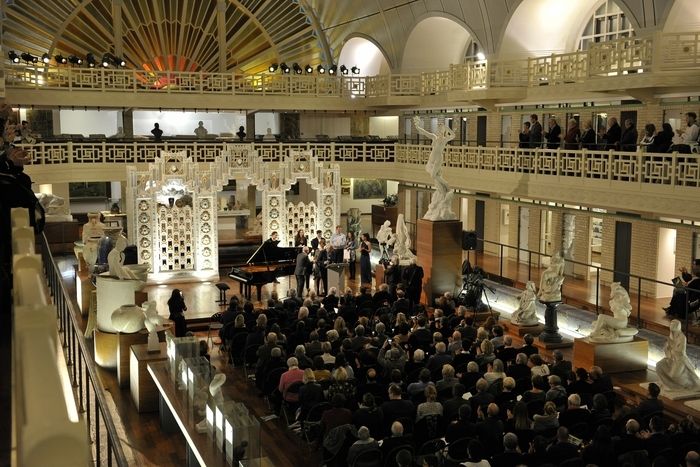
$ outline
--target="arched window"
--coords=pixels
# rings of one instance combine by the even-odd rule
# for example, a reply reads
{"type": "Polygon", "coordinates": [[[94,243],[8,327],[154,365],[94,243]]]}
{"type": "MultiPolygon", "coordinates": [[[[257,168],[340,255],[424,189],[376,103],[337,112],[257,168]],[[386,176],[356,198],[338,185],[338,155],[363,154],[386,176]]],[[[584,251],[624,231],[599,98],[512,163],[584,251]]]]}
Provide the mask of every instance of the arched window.
{"type": "Polygon", "coordinates": [[[578,42],[578,50],[586,51],[592,43],[603,42],[628,37],[634,36],[634,31],[630,22],[624,13],[613,0],[608,0],[597,8],[584,29],[578,42]]]}

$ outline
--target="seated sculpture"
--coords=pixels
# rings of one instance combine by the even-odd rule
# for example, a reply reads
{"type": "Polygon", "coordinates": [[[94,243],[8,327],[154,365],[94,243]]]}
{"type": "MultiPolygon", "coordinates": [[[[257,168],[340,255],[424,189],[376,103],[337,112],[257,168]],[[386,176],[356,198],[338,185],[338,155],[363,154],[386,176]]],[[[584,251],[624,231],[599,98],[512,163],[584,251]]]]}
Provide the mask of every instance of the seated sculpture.
{"type": "Polygon", "coordinates": [[[618,281],[611,284],[611,295],[609,303],[613,316],[600,314],[594,322],[589,337],[590,342],[603,343],[615,343],[632,341],[634,337],[639,331],[635,328],[628,327],[628,318],[631,313],[632,308],[628,294],[618,281]]]}
{"type": "Polygon", "coordinates": [[[564,279],[564,260],[560,252],[556,252],[551,258],[550,265],[543,273],[540,280],[538,295],[539,300],[544,303],[553,302],[561,302],[561,289],[564,279]]]}
{"type": "Polygon", "coordinates": [[[538,324],[539,322],[536,312],[536,293],[534,281],[528,281],[524,290],[519,296],[519,307],[514,312],[511,317],[511,323],[520,326],[532,326],[538,324]]]}
{"type": "Polygon", "coordinates": [[[697,374],[694,366],[686,354],[686,338],[682,332],[680,320],[672,320],[670,324],[670,333],[664,349],[664,357],[656,364],[656,372],[660,382],[663,387],[670,390],[693,390],[700,391],[700,378],[697,374]]]}
{"type": "Polygon", "coordinates": [[[148,264],[124,265],[124,250],[127,245],[127,241],[125,237],[121,235],[117,237],[115,247],[109,252],[108,256],[109,274],[120,279],[127,279],[145,281],[147,278],[148,268],[149,268],[148,264]]]}

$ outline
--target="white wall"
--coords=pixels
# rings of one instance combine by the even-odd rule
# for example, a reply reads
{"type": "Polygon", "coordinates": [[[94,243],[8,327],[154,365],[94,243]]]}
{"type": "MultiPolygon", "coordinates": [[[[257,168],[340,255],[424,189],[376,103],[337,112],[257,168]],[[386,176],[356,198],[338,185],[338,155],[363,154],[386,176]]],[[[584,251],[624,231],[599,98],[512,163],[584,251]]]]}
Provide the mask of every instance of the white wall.
{"type": "Polygon", "coordinates": [[[668,33],[679,32],[696,31],[700,29],[700,6],[697,0],[675,0],[664,25],[663,31],[668,33]]]}
{"type": "Polygon", "coordinates": [[[498,56],[500,60],[508,60],[524,58],[531,56],[540,56],[573,51],[575,43],[593,12],[600,2],[587,0],[570,1],[554,0],[523,0],[513,14],[506,28],[503,39],[500,45],[498,56]]]}
{"type": "Polygon", "coordinates": [[[119,111],[107,110],[102,111],[94,110],[76,110],[60,109],[60,132],[64,134],[81,134],[85,136],[92,134],[102,134],[109,136],[116,134],[118,125],[119,111]]]}
{"type": "Polygon", "coordinates": [[[467,30],[457,23],[449,19],[440,17],[430,17],[418,23],[412,31],[405,45],[401,66],[401,73],[412,73],[426,71],[433,71],[447,69],[450,64],[463,63],[464,55],[470,36],[467,30]]]}
{"type": "Polygon", "coordinates": [[[181,135],[190,135],[194,138],[194,130],[200,121],[204,122],[204,126],[211,134],[219,134],[223,132],[235,134],[240,126],[246,126],[246,117],[244,112],[210,112],[154,111],[134,110],[133,115],[133,121],[134,135],[149,135],[156,121],[166,136],[181,135]]]}
{"type": "Polygon", "coordinates": [[[381,51],[373,42],[363,38],[355,37],[347,41],[343,46],[338,61],[338,66],[344,65],[350,70],[354,65],[360,68],[359,76],[374,76],[380,74],[388,74],[390,70],[388,63],[381,51]]]}
{"type": "MultiPolygon", "coordinates": [[[[670,282],[671,278],[675,277],[677,274],[675,270],[675,256],[677,231],[675,229],[660,227],[659,228],[656,277],[658,281],[670,282]]],[[[673,287],[667,285],[657,284],[656,297],[670,297],[673,292],[673,287]]]]}
{"type": "Polygon", "coordinates": [[[267,131],[267,127],[271,129],[272,134],[280,134],[280,117],[278,113],[266,112],[256,112],[255,115],[255,133],[258,135],[265,135],[267,131]]]}
{"type": "Polygon", "coordinates": [[[378,116],[369,118],[369,135],[376,135],[384,138],[390,136],[397,136],[399,133],[399,116],[378,116]]]}
{"type": "Polygon", "coordinates": [[[327,135],[331,138],[338,136],[351,135],[351,117],[329,116],[318,114],[300,114],[300,136],[303,138],[309,138],[321,134],[327,135]]]}

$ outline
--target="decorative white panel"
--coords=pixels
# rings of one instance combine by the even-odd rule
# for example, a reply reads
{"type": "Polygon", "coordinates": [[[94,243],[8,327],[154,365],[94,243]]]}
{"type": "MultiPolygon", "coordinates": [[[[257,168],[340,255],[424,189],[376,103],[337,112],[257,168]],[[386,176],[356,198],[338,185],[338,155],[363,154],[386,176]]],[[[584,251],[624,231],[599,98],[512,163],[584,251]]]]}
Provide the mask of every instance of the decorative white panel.
{"type": "Polygon", "coordinates": [[[302,202],[296,204],[290,203],[287,204],[287,225],[285,234],[288,240],[285,245],[289,245],[293,240],[297,232],[302,229],[306,232],[309,237],[313,237],[318,222],[316,222],[318,211],[316,202],[313,201],[307,204],[302,202]]]}

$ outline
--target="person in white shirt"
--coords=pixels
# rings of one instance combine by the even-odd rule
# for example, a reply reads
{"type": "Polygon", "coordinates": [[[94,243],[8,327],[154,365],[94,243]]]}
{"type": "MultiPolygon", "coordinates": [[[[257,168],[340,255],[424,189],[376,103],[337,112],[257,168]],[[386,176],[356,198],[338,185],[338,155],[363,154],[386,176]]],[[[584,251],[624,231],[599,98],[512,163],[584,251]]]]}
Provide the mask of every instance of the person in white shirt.
{"type": "Polygon", "coordinates": [[[692,153],[692,147],[697,146],[700,130],[696,122],[697,116],[695,112],[688,112],[685,114],[686,128],[676,130],[677,138],[674,138],[674,145],[669,150],[687,154],[692,153]]]}
{"type": "Polygon", "coordinates": [[[345,234],[344,234],[340,225],[336,226],[336,232],[331,237],[330,243],[333,248],[331,262],[335,263],[339,263],[343,262],[343,252],[346,246],[347,239],[345,234]]]}

